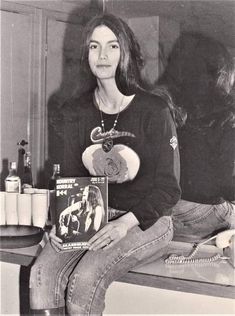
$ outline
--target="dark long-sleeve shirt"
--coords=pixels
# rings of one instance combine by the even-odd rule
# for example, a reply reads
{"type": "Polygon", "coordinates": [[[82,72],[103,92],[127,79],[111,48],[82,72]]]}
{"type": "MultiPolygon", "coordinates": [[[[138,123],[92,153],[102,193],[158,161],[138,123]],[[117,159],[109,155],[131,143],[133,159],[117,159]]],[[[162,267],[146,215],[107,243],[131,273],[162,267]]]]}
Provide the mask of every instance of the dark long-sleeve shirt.
{"type": "MultiPolygon", "coordinates": [[[[133,212],[140,223],[140,227],[144,230],[154,224],[160,216],[171,215],[171,208],[176,204],[180,197],[179,176],[180,169],[176,130],[168,107],[160,97],[142,92],[136,95],[127,108],[120,113],[115,130],[119,132],[113,138],[114,145],[111,151],[106,153],[102,148],[102,141],[99,136],[96,128],[101,127],[101,116],[99,110],[95,104],[92,94],[86,94],[79,98],[72,98],[64,107],[64,120],[61,124],[61,152],[64,157],[56,160],[61,162],[63,175],[70,176],[109,175],[109,206],[117,209],[133,212]]],[[[102,114],[106,132],[112,128],[117,115],[102,114]]]]}

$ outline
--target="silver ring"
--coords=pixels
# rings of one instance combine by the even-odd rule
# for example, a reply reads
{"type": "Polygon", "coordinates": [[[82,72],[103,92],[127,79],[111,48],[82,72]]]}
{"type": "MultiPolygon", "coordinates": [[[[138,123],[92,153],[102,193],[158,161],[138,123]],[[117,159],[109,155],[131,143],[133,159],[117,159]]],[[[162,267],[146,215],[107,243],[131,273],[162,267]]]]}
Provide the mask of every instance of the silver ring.
{"type": "Polygon", "coordinates": [[[110,236],[108,236],[109,240],[107,244],[108,246],[112,241],[112,240],[110,236]]]}

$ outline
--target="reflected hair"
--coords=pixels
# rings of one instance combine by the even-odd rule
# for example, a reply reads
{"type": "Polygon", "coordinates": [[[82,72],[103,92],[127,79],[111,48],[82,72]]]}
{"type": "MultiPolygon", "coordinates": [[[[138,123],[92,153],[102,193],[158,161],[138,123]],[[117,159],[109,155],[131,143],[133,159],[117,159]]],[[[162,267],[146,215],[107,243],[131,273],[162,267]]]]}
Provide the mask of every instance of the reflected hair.
{"type": "Polygon", "coordinates": [[[223,44],[216,40],[199,33],[191,32],[184,32],[179,38],[173,48],[168,60],[168,64],[164,73],[158,82],[159,83],[166,86],[170,92],[175,105],[182,108],[187,112],[187,122],[191,124],[196,125],[200,128],[203,126],[209,127],[222,126],[229,124],[233,126],[235,123],[235,105],[233,92],[235,71],[234,61],[228,50],[223,44]]]}
{"type": "Polygon", "coordinates": [[[103,199],[99,187],[98,187],[94,185],[88,185],[88,197],[87,199],[92,206],[94,208],[99,205],[103,207],[104,207],[103,199]]]}
{"type": "Polygon", "coordinates": [[[217,82],[216,81],[217,87],[218,87],[223,90],[226,94],[230,94],[234,84],[235,74],[235,63],[234,59],[230,58],[229,59],[229,56],[223,60],[221,67],[218,71],[218,75],[217,82]]]}
{"type": "Polygon", "coordinates": [[[104,14],[96,16],[88,22],[84,31],[83,35],[81,57],[81,65],[83,69],[87,72],[91,72],[88,61],[89,47],[91,36],[95,28],[103,25],[107,27],[114,33],[117,38],[118,42],[120,46],[120,60],[117,69],[115,77],[117,86],[122,93],[126,95],[131,95],[135,93],[144,86],[141,76],[141,70],[144,66],[144,62],[141,51],[140,46],[133,32],[127,24],[122,19],[111,14],[104,13],[104,14]]]}
{"type": "Polygon", "coordinates": [[[180,106],[176,106],[168,89],[167,86],[161,85],[157,85],[154,89],[153,87],[152,93],[162,98],[166,103],[169,109],[176,126],[176,127],[180,127],[184,125],[186,121],[187,117],[187,114],[185,110],[181,107],[180,106]]]}

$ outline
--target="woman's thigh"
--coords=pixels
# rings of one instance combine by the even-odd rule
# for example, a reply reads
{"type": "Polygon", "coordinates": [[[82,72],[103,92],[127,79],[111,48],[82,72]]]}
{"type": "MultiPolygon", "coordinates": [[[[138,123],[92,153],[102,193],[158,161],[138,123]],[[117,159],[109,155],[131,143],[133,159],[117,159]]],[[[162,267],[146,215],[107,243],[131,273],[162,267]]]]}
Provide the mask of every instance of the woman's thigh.
{"type": "Polygon", "coordinates": [[[34,309],[54,308],[64,306],[64,291],[66,287],[68,282],[68,278],[77,262],[79,261],[84,252],[79,250],[67,252],[59,252],[55,251],[51,244],[49,240],[38,257],[31,269],[30,280],[30,307],[34,309]]]}
{"type": "Polygon", "coordinates": [[[203,204],[191,202],[190,201],[180,200],[173,209],[172,216],[174,228],[174,240],[181,240],[185,238],[188,241],[197,241],[206,238],[214,233],[221,230],[231,228],[234,224],[235,208],[233,204],[229,202],[225,202],[221,204],[215,205],[203,204]]]}
{"type": "MultiPolygon", "coordinates": [[[[161,257],[172,238],[173,234],[173,227],[171,217],[162,217],[151,227],[143,232],[139,227],[135,227],[129,231],[127,235],[112,247],[106,250],[90,251],[86,253],[75,268],[70,278],[67,301],[72,305],[83,306],[84,310],[76,309],[77,313],[85,313],[85,309],[92,309],[92,304],[96,302],[96,297],[103,297],[107,288],[113,281],[118,279],[124,274],[132,268],[140,264],[146,259],[159,253],[159,257],[161,257]]],[[[103,298],[97,304],[98,307],[103,302],[103,298]]]]}

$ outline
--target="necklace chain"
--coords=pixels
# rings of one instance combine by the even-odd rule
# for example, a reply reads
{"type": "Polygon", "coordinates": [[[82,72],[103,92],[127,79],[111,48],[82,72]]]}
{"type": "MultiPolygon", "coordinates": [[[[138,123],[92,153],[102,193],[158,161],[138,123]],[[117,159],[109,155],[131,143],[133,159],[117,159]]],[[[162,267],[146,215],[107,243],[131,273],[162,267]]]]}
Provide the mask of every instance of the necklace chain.
{"type": "Polygon", "coordinates": [[[113,147],[113,141],[112,136],[115,130],[115,128],[117,124],[120,113],[120,110],[122,106],[124,99],[125,95],[123,95],[122,99],[119,105],[119,109],[113,124],[113,127],[107,132],[105,131],[105,127],[104,120],[100,106],[101,100],[103,104],[105,107],[105,104],[102,99],[100,95],[97,90],[95,90],[95,94],[99,110],[100,114],[101,122],[101,127],[104,134],[107,134],[104,139],[102,143],[102,148],[106,153],[111,151],[113,147]]]}
{"type": "MultiPolygon", "coordinates": [[[[102,112],[99,108],[101,119],[101,123],[102,131],[105,133],[106,132],[105,129],[104,121],[102,113],[102,112]]],[[[114,121],[113,128],[112,126],[111,130],[112,132],[115,128],[117,124],[120,112],[120,110],[117,114],[117,115],[114,121]]]]}
{"type": "MultiPolygon", "coordinates": [[[[105,104],[102,98],[98,92],[96,91],[97,100],[98,102],[98,106],[100,114],[101,120],[101,126],[104,133],[106,132],[105,129],[104,121],[102,112],[100,106],[101,102],[102,102],[104,106],[105,104]]],[[[114,121],[113,126],[110,130],[111,131],[113,131],[115,128],[117,124],[120,113],[120,110],[124,100],[125,95],[123,95],[121,102],[120,101],[118,112],[114,121]]]]}

